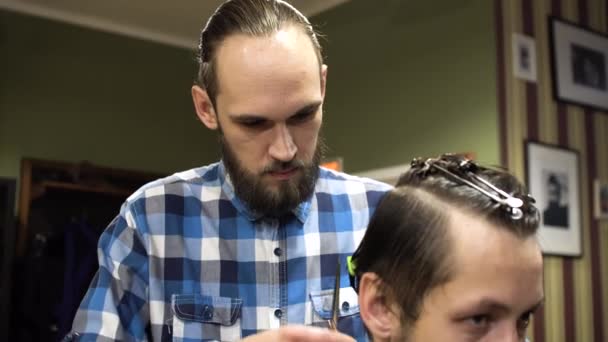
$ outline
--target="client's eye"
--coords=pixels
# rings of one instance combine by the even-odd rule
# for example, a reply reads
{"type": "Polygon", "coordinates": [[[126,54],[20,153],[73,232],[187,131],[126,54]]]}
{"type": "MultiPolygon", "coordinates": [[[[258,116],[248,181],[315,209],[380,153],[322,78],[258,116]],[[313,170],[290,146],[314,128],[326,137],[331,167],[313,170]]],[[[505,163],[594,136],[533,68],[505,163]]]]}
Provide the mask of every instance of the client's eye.
{"type": "Polygon", "coordinates": [[[471,340],[479,339],[487,333],[491,327],[491,322],[492,320],[490,314],[474,314],[476,315],[465,316],[461,321],[463,330],[471,340]]]}
{"type": "Polygon", "coordinates": [[[483,314],[479,314],[481,315],[475,315],[471,317],[468,319],[471,324],[476,327],[484,327],[489,323],[490,319],[489,315],[483,314]]]}

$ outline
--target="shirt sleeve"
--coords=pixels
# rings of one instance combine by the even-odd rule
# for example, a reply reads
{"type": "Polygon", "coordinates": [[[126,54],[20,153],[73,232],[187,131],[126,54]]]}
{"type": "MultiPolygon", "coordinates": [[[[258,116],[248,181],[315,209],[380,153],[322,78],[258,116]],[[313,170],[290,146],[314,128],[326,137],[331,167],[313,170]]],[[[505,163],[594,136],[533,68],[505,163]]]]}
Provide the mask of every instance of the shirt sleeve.
{"type": "Polygon", "coordinates": [[[135,215],[130,205],[126,202],[121,209],[120,213],[110,224],[101,236],[98,245],[99,268],[77,311],[72,327],[72,331],[63,341],[147,341],[146,330],[149,320],[149,312],[147,296],[149,277],[148,259],[144,241],[141,234],[136,228],[135,215]]]}

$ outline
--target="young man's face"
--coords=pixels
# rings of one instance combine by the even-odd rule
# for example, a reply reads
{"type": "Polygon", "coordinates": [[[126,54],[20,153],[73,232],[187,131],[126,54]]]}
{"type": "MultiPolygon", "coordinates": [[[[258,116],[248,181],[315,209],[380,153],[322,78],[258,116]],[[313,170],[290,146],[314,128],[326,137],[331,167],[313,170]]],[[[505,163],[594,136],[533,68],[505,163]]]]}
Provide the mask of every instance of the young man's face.
{"type": "Polygon", "coordinates": [[[528,325],[533,313],[544,299],[542,257],[538,244],[533,237],[522,239],[504,229],[492,226],[486,221],[453,210],[449,231],[453,250],[452,266],[453,276],[450,281],[431,290],[423,302],[419,319],[410,331],[408,341],[451,341],[455,342],[490,341],[524,341],[528,325]]]}
{"type": "Polygon", "coordinates": [[[211,122],[203,120],[209,128],[221,130],[221,140],[225,163],[234,181],[244,181],[237,187],[237,194],[242,197],[256,193],[250,201],[253,205],[270,202],[267,207],[253,208],[262,211],[285,211],[302,201],[316,181],[319,154],[317,150],[322,118],[322,106],[325,89],[326,66],[320,67],[311,39],[295,26],[288,26],[268,37],[253,37],[242,35],[231,35],[223,41],[216,53],[218,90],[215,107],[210,109],[215,120],[211,122]],[[280,202],[289,202],[282,206],[280,202]]]}

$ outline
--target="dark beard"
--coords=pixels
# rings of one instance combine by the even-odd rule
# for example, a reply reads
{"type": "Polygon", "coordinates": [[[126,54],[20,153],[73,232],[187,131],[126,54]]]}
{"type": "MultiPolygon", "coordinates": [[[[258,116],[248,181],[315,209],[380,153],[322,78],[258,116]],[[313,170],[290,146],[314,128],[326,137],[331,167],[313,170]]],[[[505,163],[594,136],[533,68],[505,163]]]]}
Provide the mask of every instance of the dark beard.
{"type": "Polygon", "coordinates": [[[279,218],[285,216],[313,194],[316,182],[319,176],[319,166],[325,147],[323,140],[319,136],[312,161],[308,163],[297,159],[287,162],[274,161],[271,165],[266,166],[261,174],[257,175],[250,172],[243,167],[221,133],[220,142],[224,164],[234,186],[236,196],[246,204],[250,210],[268,217],[279,218]],[[261,177],[271,172],[284,170],[294,168],[300,172],[294,178],[280,183],[277,191],[268,190],[261,177]]]}

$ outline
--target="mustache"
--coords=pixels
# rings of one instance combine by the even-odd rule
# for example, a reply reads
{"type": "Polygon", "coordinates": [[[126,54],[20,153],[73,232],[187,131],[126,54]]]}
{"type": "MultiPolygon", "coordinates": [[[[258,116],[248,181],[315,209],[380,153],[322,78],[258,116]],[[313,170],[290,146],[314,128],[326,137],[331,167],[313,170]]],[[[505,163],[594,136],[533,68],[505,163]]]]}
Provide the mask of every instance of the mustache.
{"type": "Polygon", "coordinates": [[[306,163],[301,160],[290,160],[292,161],[283,162],[279,161],[275,161],[271,164],[265,167],[262,172],[264,174],[276,172],[283,172],[288,170],[302,168],[306,166],[306,163]]]}

